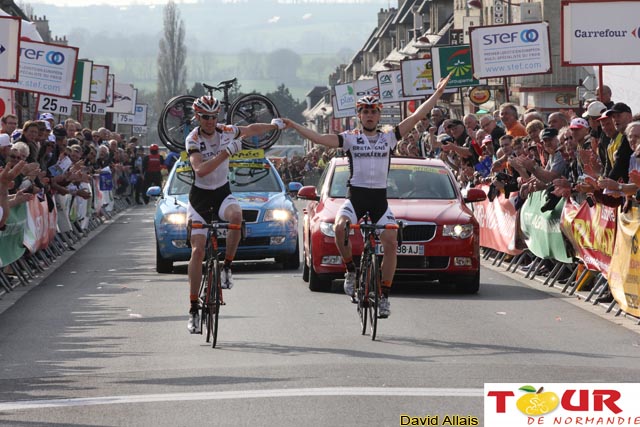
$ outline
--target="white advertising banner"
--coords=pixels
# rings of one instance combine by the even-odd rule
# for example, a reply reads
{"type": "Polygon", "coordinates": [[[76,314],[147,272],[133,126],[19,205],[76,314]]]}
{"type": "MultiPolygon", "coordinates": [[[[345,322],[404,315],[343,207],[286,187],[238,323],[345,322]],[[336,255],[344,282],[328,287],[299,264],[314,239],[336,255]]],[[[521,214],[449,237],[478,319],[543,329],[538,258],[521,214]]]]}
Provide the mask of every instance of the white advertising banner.
{"type": "Polygon", "coordinates": [[[41,113],[47,112],[49,113],[69,116],[72,112],[73,100],[70,98],[61,98],[48,95],[38,95],[38,102],[37,111],[41,113]]]}
{"type": "Polygon", "coordinates": [[[563,3],[561,17],[562,39],[562,59],[563,65],[607,65],[640,64],[640,27],[638,20],[640,13],[640,1],[613,1],[585,1],[578,3],[563,3]]]}
{"type": "Polygon", "coordinates": [[[19,62],[21,20],[17,17],[0,17],[0,80],[17,82],[18,78],[19,62]]]}
{"type": "Polygon", "coordinates": [[[473,74],[476,79],[490,78],[551,73],[551,61],[549,31],[549,26],[546,22],[480,27],[470,28],[470,34],[473,68],[473,74]]]}
{"type": "Polygon", "coordinates": [[[379,90],[377,82],[377,79],[365,79],[363,80],[358,80],[354,82],[355,97],[355,101],[365,96],[372,96],[379,97],[379,90]]]}
{"type": "Polygon", "coordinates": [[[113,106],[107,108],[107,112],[130,114],[134,112],[136,94],[136,90],[132,84],[120,83],[115,83],[114,87],[113,106]]]}
{"type": "Polygon", "coordinates": [[[93,64],[92,69],[90,97],[90,102],[106,103],[107,99],[107,91],[109,68],[108,66],[100,65],[93,64]]]}
{"type": "Polygon", "coordinates": [[[140,126],[145,126],[147,123],[147,104],[137,104],[135,107],[135,114],[118,114],[116,117],[116,123],[121,124],[140,126]]]}
{"type": "Polygon", "coordinates": [[[333,99],[333,116],[336,118],[343,118],[355,116],[355,105],[356,101],[355,92],[352,84],[350,83],[345,84],[335,85],[334,89],[335,93],[335,97],[333,99]]]}
{"type": "Polygon", "coordinates": [[[402,85],[402,74],[400,70],[392,70],[388,71],[377,72],[378,89],[379,87],[380,99],[386,108],[388,104],[417,99],[422,99],[422,96],[412,97],[404,96],[402,85]]]}
{"type": "Polygon", "coordinates": [[[393,103],[398,102],[403,98],[402,85],[402,76],[400,70],[393,70],[389,71],[377,72],[377,78],[380,95],[380,99],[382,103],[393,103]]]}
{"type": "Polygon", "coordinates": [[[405,96],[424,96],[434,94],[433,81],[433,77],[432,62],[430,58],[422,58],[418,59],[414,59],[401,61],[401,72],[402,90],[405,96]]]}
{"type": "Polygon", "coordinates": [[[20,54],[19,77],[18,82],[14,83],[8,82],[0,82],[0,86],[24,91],[63,97],[71,97],[76,63],[78,54],[78,48],[23,40],[21,44],[20,54]]]}
{"type": "Polygon", "coordinates": [[[356,114],[355,108],[357,99],[366,96],[372,96],[379,97],[379,91],[377,81],[377,79],[365,79],[346,84],[336,85],[334,88],[336,94],[333,114],[334,118],[354,117],[356,114]]]}

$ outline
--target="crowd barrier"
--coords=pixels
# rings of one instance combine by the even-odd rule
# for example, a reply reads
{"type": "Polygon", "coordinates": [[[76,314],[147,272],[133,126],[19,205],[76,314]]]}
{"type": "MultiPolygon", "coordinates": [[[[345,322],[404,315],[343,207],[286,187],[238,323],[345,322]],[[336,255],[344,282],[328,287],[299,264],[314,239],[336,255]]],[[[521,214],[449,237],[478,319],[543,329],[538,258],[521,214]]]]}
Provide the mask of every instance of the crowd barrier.
{"type": "Polygon", "coordinates": [[[109,184],[109,172],[92,178],[90,182],[81,184],[80,188],[88,191],[91,196],[87,199],[70,194],[40,197],[35,197],[30,201],[19,205],[11,209],[4,230],[0,231],[0,297],[20,286],[25,286],[56,261],[65,251],[74,250],[73,245],[88,235],[116,213],[125,209],[131,204],[128,196],[119,197],[114,194],[113,186],[109,184]]]}
{"type": "MultiPolygon", "coordinates": [[[[598,300],[609,288],[614,300],[605,307],[609,313],[617,306],[616,316],[623,314],[631,316],[640,323],[640,210],[636,204],[627,212],[598,203],[591,206],[586,202],[579,203],[572,199],[561,199],[554,209],[542,213],[541,208],[546,202],[544,191],[531,193],[519,211],[514,210],[515,194],[508,199],[501,194],[492,201],[487,200],[473,205],[474,213],[480,224],[480,242],[485,260],[493,259],[493,265],[499,267],[507,261],[506,272],[524,274],[525,278],[533,280],[545,273],[543,285],[560,288],[562,292],[571,295],[580,295],[586,303],[599,304],[598,300]],[[525,274],[521,269],[525,259],[529,261],[525,274]],[[545,271],[545,261],[553,266],[550,271],[545,271]]],[[[483,190],[487,193],[488,187],[483,185],[483,190]]]]}

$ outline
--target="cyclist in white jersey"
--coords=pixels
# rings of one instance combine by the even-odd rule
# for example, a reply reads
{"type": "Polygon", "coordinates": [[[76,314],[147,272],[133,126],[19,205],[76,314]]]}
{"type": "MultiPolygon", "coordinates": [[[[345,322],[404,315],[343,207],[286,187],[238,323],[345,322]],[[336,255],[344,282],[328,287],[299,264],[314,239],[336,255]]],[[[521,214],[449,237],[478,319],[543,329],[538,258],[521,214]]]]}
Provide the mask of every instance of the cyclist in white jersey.
{"type": "MultiPolygon", "coordinates": [[[[243,148],[241,138],[258,135],[279,128],[284,128],[284,124],[277,119],[271,124],[256,123],[248,126],[221,125],[217,121],[221,103],[212,96],[203,96],[194,100],[193,107],[199,125],[187,136],[185,144],[195,179],[190,191],[186,218],[194,223],[205,223],[219,219],[230,223],[225,246],[225,257],[221,277],[222,287],[229,289],[233,286],[231,267],[241,236],[242,211],[238,202],[231,193],[227,177],[229,169],[229,158],[243,148]]],[[[192,229],[190,241],[192,252],[188,267],[190,305],[188,329],[192,333],[200,333],[200,323],[198,305],[198,292],[202,274],[202,263],[204,259],[207,229],[192,229]]]]}
{"type": "MultiPolygon", "coordinates": [[[[357,115],[362,128],[337,134],[320,134],[289,119],[282,119],[287,126],[296,130],[299,134],[315,143],[331,148],[340,148],[347,154],[351,175],[347,184],[348,188],[347,199],[337,213],[334,228],[336,245],[348,270],[345,275],[344,292],[353,297],[356,275],[356,269],[352,256],[352,250],[350,241],[344,246],[346,220],[355,223],[368,211],[373,222],[379,225],[395,223],[395,218],[389,208],[386,195],[387,177],[390,165],[390,156],[399,141],[412,130],[417,123],[431,111],[444,91],[450,77],[449,75],[438,83],[434,94],[411,114],[390,131],[382,132],[378,128],[382,106],[378,98],[369,96],[359,99],[356,105],[357,115]]],[[[385,319],[390,313],[390,304],[388,298],[397,262],[397,230],[388,229],[381,232],[380,238],[384,251],[382,265],[382,297],[379,304],[378,316],[385,319]]]]}

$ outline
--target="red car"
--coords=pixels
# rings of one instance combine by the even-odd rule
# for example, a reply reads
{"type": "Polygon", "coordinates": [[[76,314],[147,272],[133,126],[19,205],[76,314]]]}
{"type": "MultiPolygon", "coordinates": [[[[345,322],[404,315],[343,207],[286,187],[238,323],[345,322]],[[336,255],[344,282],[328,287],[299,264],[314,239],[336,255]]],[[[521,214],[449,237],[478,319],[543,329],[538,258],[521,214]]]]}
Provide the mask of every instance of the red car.
{"type": "MultiPolygon", "coordinates": [[[[467,203],[485,200],[486,194],[481,189],[471,189],[463,196],[450,169],[441,160],[396,157],[392,157],[388,179],[387,197],[392,211],[397,219],[404,223],[402,244],[398,249],[398,259],[396,277],[417,278],[421,280],[438,280],[442,283],[453,284],[464,293],[476,293],[479,288],[480,253],[479,248],[479,225],[467,203]]],[[[346,194],[346,183],[349,176],[348,160],[344,157],[331,160],[316,186],[305,186],[298,191],[298,198],[310,200],[304,211],[303,231],[304,253],[303,277],[312,291],[325,291],[330,289],[332,280],[344,277],[345,268],[335,244],[333,227],[336,213],[344,201],[346,194]]],[[[363,245],[361,233],[355,233],[350,237],[353,249],[354,261],[358,264],[363,245]]]]}

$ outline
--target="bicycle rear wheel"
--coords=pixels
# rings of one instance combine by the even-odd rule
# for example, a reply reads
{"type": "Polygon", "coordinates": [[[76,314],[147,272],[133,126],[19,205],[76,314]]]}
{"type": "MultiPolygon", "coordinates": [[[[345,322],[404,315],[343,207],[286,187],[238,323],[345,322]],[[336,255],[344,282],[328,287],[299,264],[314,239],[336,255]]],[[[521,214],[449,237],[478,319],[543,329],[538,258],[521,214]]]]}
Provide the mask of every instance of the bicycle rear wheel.
{"type": "Polygon", "coordinates": [[[173,151],[179,152],[185,150],[185,140],[187,136],[197,125],[194,119],[193,104],[195,97],[190,95],[181,95],[172,98],[166,103],[160,114],[158,122],[158,130],[159,138],[166,147],[173,151]]]}
{"type": "Polygon", "coordinates": [[[369,276],[368,297],[368,310],[371,333],[371,339],[375,340],[377,332],[378,308],[380,285],[379,265],[375,254],[371,254],[371,258],[369,262],[369,268],[370,272],[369,276]]]}
{"type": "Polygon", "coordinates": [[[211,289],[211,296],[209,310],[211,314],[210,316],[212,335],[212,348],[215,348],[217,343],[218,328],[219,322],[219,315],[221,300],[221,285],[220,280],[221,266],[219,261],[216,257],[213,262],[213,268],[215,272],[214,278],[211,289]]]}
{"type": "MultiPolygon", "coordinates": [[[[227,118],[227,123],[239,126],[247,126],[254,123],[270,123],[273,118],[279,117],[279,113],[274,103],[268,98],[259,94],[248,94],[241,97],[234,101],[229,110],[227,118]]],[[[267,149],[275,143],[281,132],[280,130],[274,130],[263,134],[247,138],[243,138],[242,143],[244,149],[267,149]]]]}

